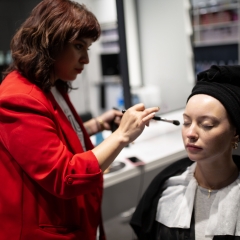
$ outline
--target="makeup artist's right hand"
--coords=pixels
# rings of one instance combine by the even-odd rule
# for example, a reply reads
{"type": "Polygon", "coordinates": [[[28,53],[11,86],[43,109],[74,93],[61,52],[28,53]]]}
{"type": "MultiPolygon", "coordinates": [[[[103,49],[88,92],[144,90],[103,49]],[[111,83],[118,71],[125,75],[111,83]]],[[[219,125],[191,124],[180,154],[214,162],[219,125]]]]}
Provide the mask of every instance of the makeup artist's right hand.
{"type": "Polygon", "coordinates": [[[102,171],[105,171],[110,164],[114,161],[121,150],[130,143],[132,142],[141,134],[145,127],[149,125],[149,121],[154,117],[155,113],[159,111],[159,107],[154,107],[145,109],[144,104],[140,103],[130,108],[124,113],[119,126],[116,131],[115,131],[100,144],[93,149],[92,151],[98,161],[100,167],[102,171]]]}
{"type": "Polygon", "coordinates": [[[145,127],[149,125],[149,121],[154,117],[155,113],[159,111],[159,107],[157,107],[145,108],[144,104],[143,103],[139,103],[130,108],[124,113],[117,131],[119,135],[120,133],[124,140],[125,139],[126,143],[129,143],[135,140],[143,131],[145,127]]]}

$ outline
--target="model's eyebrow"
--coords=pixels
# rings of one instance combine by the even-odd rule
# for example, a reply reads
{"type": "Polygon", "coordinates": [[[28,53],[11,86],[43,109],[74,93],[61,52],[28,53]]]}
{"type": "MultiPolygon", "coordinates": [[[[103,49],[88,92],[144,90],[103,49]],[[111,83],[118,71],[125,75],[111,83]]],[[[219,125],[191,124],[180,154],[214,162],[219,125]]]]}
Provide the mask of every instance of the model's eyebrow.
{"type": "MultiPolygon", "coordinates": [[[[204,115],[197,118],[200,120],[208,120],[209,119],[213,121],[219,121],[219,119],[213,116],[209,115],[204,115]]],[[[183,113],[183,117],[191,118],[189,117],[191,116],[189,116],[185,113],[183,113]]]]}
{"type": "Polygon", "coordinates": [[[216,119],[217,121],[218,118],[214,116],[209,115],[205,115],[201,117],[203,118],[207,118],[216,119]]]}

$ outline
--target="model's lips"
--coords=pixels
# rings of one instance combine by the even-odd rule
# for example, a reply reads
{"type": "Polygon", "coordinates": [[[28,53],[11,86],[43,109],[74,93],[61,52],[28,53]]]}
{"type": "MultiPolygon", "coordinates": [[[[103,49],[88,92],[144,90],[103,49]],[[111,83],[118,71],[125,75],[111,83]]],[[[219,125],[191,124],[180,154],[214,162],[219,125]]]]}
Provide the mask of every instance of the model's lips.
{"type": "Polygon", "coordinates": [[[193,144],[187,144],[186,146],[187,150],[192,151],[197,151],[202,150],[202,148],[193,144]]]}

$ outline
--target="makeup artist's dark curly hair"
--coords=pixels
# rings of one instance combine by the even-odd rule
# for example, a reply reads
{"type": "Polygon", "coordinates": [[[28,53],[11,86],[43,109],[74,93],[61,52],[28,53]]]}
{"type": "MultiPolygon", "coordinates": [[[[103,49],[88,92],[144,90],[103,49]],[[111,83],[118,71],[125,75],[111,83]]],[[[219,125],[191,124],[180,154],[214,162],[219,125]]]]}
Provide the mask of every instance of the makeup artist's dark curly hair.
{"type": "MultiPolygon", "coordinates": [[[[73,1],[67,0],[43,0],[33,9],[30,15],[15,34],[11,42],[12,63],[3,74],[3,80],[7,74],[15,70],[19,71],[22,75],[38,86],[44,91],[49,91],[53,84],[51,76],[53,75],[53,65],[57,55],[67,43],[80,38],[90,38],[96,41],[99,37],[101,32],[99,23],[93,13],[88,10],[85,6],[73,1]]],[[[67,92],[70,86],[66,82],[58,81],[58,84],[62,85],[67,92]]]]}

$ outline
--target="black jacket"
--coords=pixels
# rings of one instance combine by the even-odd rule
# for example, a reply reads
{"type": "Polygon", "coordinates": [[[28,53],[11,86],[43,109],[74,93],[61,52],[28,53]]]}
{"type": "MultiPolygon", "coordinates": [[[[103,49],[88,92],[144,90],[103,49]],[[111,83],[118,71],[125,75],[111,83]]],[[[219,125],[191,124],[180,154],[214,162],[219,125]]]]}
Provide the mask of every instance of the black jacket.
{"type": "MultiPolygon", "coordinates": [[[[191,220],[190,229],[171,228],[167,227],[160,223],[155,220],[159,198],[164,190],[163,187],[165,181],[172,176],[179,175],[185,171],[187,167],[194,163],[188,158],[184,158],[171,164],[157,175],[150,184],[140,201],[130,221],[130,224],[137,236],[139,240],[195,240],[195,232],[194,213],[191,220]]],[[[240,236],[214,236],[213,240],[240,240],[240,236]]],[[[240,156],[233,155],[233,159],[235,163],[240,170],[240,156]]]]}

